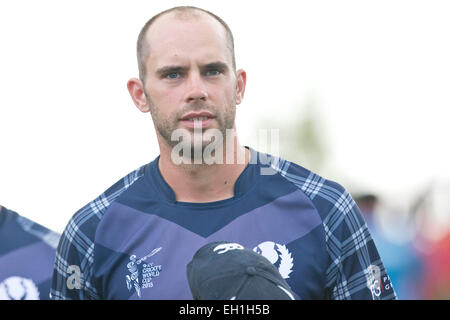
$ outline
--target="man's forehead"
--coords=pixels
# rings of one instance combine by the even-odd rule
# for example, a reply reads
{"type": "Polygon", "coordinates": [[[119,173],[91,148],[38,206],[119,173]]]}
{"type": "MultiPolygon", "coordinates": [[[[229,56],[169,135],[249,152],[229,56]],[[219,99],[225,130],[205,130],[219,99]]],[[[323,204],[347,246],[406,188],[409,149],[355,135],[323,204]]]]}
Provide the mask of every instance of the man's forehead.
{"type": "Polygon", "coordinates": [[[218,39],[226,41],[226,30],[218,21],[206,13],[199,10],[191,10],[188,12],[178,12],[176,11],[167,13],[159,17],[149,28],[146,35],[146,45],[152,48],[162,42],[165,43],[169,42],[178,38],[183,38],[187,32],[184,27],[187,25],[196,26],[200,31],[198,35],[204,37],[208,35],[218,39]]]}
{"type": "Polygon", "coordinates": [[[174,59],[178,60],[187,54],[192,56],[192,54],[200,54],[209,60],[213,61],[218,60],[231,60],[231,52],[228,47],[228,43],[225,28],[216,20],[205,13],[196,11],[195,15],[178,16],[174,13],[169,13],[159,17],[149,29],[146,36],[147,47],[150,60],[157,64],[155,59],[159,62],[168,62],[174,59]]]}

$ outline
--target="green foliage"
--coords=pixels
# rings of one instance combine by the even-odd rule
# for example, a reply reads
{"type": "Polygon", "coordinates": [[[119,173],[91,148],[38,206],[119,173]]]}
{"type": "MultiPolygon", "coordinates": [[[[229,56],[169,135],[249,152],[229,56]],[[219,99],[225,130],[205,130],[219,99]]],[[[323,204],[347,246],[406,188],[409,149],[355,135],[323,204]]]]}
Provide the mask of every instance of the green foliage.
{"type": "MultiPolygon", "coordinates": [[[[290,113],[291,117],[287,119],[267,119],[259,124],[258,129],[279,129],[280,140],[279,148],[280,156],[285,159],[292,161],[312,171],[319,172],[323,168],[326,163],[326,147],[323,140],[323,134],[321,130],[322,125],[317,104],[310,100],[304,104],[291,109],[296,111],[290,113]]],[[[270,149],[265,151],[270,152],[270,149]]]]}

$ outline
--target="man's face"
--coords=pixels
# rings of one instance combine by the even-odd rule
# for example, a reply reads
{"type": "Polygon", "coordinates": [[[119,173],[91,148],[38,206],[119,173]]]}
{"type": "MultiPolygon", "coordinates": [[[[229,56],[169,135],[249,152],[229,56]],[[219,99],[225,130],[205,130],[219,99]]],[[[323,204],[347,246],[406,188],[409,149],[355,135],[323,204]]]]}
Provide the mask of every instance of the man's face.
{"type": "MultiPolygon", "coordinates": [[[[225,138],[225,130],[233,128],[235,119],[236,105],[237,77],[232,65],[232,57],[225,31],[222,25],[208,16],[200,14],[198,18],[179,19],[170,13],[159,18],[150,28],[147,34],[147,40],[150,45],[150,53],[146,63],[146,75],[144,87],[154,124],[157,132],[169,146],[175,146],[179,141],[171,141],[172,132],[177,129],[186,129],[190,134],[193,142],[194,125],[199,126],[204,130],[212,128],[219,129],[225,138]]],[[[209,142],[203,141],[203,147],[209,142]]]]}

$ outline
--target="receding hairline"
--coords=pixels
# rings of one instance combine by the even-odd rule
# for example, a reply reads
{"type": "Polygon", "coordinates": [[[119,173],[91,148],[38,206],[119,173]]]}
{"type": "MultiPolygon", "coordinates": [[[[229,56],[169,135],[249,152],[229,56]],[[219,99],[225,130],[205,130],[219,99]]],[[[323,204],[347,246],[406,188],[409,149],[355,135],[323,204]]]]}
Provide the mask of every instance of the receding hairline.
{"type": "Polygon", "coordinates": [[[227,40],[227,46],[230,50],[232,55],[232,66],[234,70],[236,67],[234,51],[234,41],[232,33],[228,25],[220,17],[209,11],[197,7],[189,6],[180,6],[168,9],[157,14],[147,21],[139,33],[137,44],[137,54],[139,73],[140,78],[144,83],[145,74],[146,72],[145,61],[148,57],[150,53],[150,45],[147,39],[147,35],[150,28],[160,17],[172,14],[176,19],[187,20],[203,16],[206,17],[212,18],[221,24],[224,29],[227,40]]]}

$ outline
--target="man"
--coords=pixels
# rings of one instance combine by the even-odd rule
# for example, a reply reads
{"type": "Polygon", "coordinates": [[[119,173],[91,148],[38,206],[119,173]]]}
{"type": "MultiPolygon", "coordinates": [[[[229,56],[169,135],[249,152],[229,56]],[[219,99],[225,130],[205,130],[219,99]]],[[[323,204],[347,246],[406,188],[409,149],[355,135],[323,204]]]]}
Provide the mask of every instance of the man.
{"type": "Polygon", "coordinates": [[[51,283],[51,279],[55,257],[55,251],[59,238],[58,234],[50,230],[19,215],[15,212],[4,207],[0,206],[0,300],[48,300],[51,283]]]}
{"type": "Polygon", "coordinates": [[[76,213],[67,226],[58,247],[51,293],[55,299],[192,299],[186,275],[186,266],[199,248],[210,242],[223,240],[238,243],[263,255],[273,263],[299,299],[395,299],[394,291],[359,211],[350,195],[339,185],[323,178],[297,165],[240,145],[236,134],[235,117],[236,106],[243,101],[246,83],[246,71],[236,69],[232,34],[225,22],[210,12],[194,7],[176,7],[158,14],[146,23],[138,37],[138,60],[140,79],[128,80],[128,89],[135,104],[143,113],[151,113],[161,154],[152,162],[132,172],[76,213]]]}

